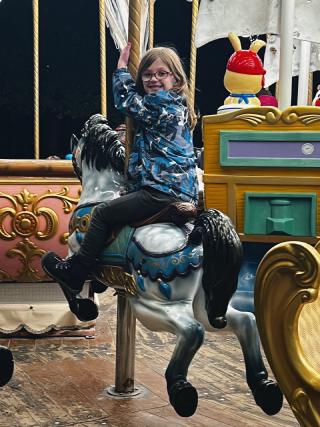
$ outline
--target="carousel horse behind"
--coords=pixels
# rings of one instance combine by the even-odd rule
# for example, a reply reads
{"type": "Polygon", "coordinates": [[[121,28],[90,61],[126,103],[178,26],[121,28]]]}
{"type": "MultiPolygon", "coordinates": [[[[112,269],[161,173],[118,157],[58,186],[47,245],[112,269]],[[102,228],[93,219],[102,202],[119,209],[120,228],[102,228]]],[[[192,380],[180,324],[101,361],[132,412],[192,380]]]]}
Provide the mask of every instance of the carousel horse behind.
{"type": "MultiPolygon", "coordinates": [[[[197,390],[187,380],[187,374],[190,363],[203,342],[205,331],[216,332],[227,324],[239,340],[244,356],[247,382],[257,404],[269,415],[277,413],[282,408],[282,394],[277,384],[270,380],[262,359],[254,314],[236,310],[230,301],[236,289],[242,254],[242,245],[230,219],[222,213],[213,209],[203,212],[192,222],[187,222],[187,217],[193,213],[185,203],[171,207],[143,224],[135,224],[116,231],[117,238],[101,253],[100,265],[93,273],[95,292],[105,290],[108,285],[126,293],[136,317],[148,330],[170,332],[176,336],[176,345],[165,374],[170,402],[180,416],[190,416],[196,411],[198,400],[197,390]]],[[[72,141],[73,166],[82,184],[82,191],[79,203],[70,222],[69,255],[78,251],[90,221],[91,211],[97,203],[119,197],[124,186],[124,146],[118,141],[117,134],[108,125],[106,118],[96,114],[87,121],[80,140],[73,136],[72,141]]],[[[80,320],[96,318],[98,311],[93,301],[69,294],[64,291],[71,309],[80,320]]]]}
{"type": "Polygon", "coordinates": [[[7,348],[3,346],[0,346],[0,387],[1,387],[5,385],[9,382],[12,377],[14,369],[14,364],[13,357],[11,351],[7,348]]]}

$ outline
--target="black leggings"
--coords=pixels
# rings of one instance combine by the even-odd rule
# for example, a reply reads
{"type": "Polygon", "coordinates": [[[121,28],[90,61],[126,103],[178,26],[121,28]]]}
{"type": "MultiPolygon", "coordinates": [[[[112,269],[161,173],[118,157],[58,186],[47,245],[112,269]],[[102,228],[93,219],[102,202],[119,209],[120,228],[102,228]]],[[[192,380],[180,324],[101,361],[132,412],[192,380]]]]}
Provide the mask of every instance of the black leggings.
{"type": "Polygon", "coordinates": [[[164,208],[173,203],[181,200],[170,195],[154,189],[147,187],[136,192],[130,193],[113,200],[101,203],[94,208],[89,228],[82,243],[78,253],[81,260],[86,263],[93,264],[99,256],[103,249],[114,228],[120,226],[125,225],[144,220],[152,216],[164,208]]]}

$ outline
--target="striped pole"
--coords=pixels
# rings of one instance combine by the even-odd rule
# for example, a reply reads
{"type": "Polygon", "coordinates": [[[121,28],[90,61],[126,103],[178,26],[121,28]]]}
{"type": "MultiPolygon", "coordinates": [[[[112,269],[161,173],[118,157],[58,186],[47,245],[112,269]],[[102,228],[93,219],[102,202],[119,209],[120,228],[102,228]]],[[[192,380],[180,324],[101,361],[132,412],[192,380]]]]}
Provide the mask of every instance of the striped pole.
{"type": "Polygon", "coordinates": [[[105,116],[107,115],[107,101],[106,68],[106,29],[105,16],[106,12],[105,3],[106,0],[99,0],[99,23],[100,45],[100,89],[101,95],[100,94],[101,103],[101,114],[105,116]]]}
{"type": "Polygon", "coordinates": [[[40,152],[40,120],[39,97],[39,0],[33,0],[32,4],[33,16],[33,64],[34,86],[34,158],[39,160],[40,152]]]}

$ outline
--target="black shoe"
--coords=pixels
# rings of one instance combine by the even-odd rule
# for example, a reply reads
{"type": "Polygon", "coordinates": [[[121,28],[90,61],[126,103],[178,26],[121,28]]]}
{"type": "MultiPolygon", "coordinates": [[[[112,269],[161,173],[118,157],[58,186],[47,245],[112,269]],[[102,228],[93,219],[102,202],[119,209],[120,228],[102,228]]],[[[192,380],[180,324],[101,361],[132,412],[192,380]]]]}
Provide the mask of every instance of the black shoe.
{"type": "Polygon", "coordinates": [[[77,294],[81,292],[85,281],[88,278],[90,271],[79,259],[79,256],[76,254],[66,259],[62,259],[57,255],[53,252],[48,252],[42,257],[41,262],[43,270],[52,278],[56,281],[68,291],[73,294],[77,294]]]}

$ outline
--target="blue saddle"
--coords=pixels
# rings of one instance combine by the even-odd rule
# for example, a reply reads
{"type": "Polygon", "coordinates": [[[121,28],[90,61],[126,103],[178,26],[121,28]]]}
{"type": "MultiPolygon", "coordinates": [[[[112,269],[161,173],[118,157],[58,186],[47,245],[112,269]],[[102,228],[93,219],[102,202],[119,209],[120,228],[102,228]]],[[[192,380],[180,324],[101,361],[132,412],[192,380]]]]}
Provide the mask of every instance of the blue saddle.
{"type": "MultiPolygon", "coordinates": [[[[188,236],[192,228],[190,224],[180,227],[170,223],[158,223],[135,228],[126,225],[122,228],[114,241],[104,249],[100,257],[101,264],[121,267],[126,271],[130,271],[130,263],[139,274],[152,280],[164,280],[169,281],[173,279],[177,276],[186,276],[190,271],[198,268],[202,265],[203,253],[202,246],[193,246],[188,244],[188,236]]],[[[88,227],[93,206],[87,206],[74,211],[71,221],[70,232],[75,232],[78,243],[81,244],[86,230],[88,227]]]]}

